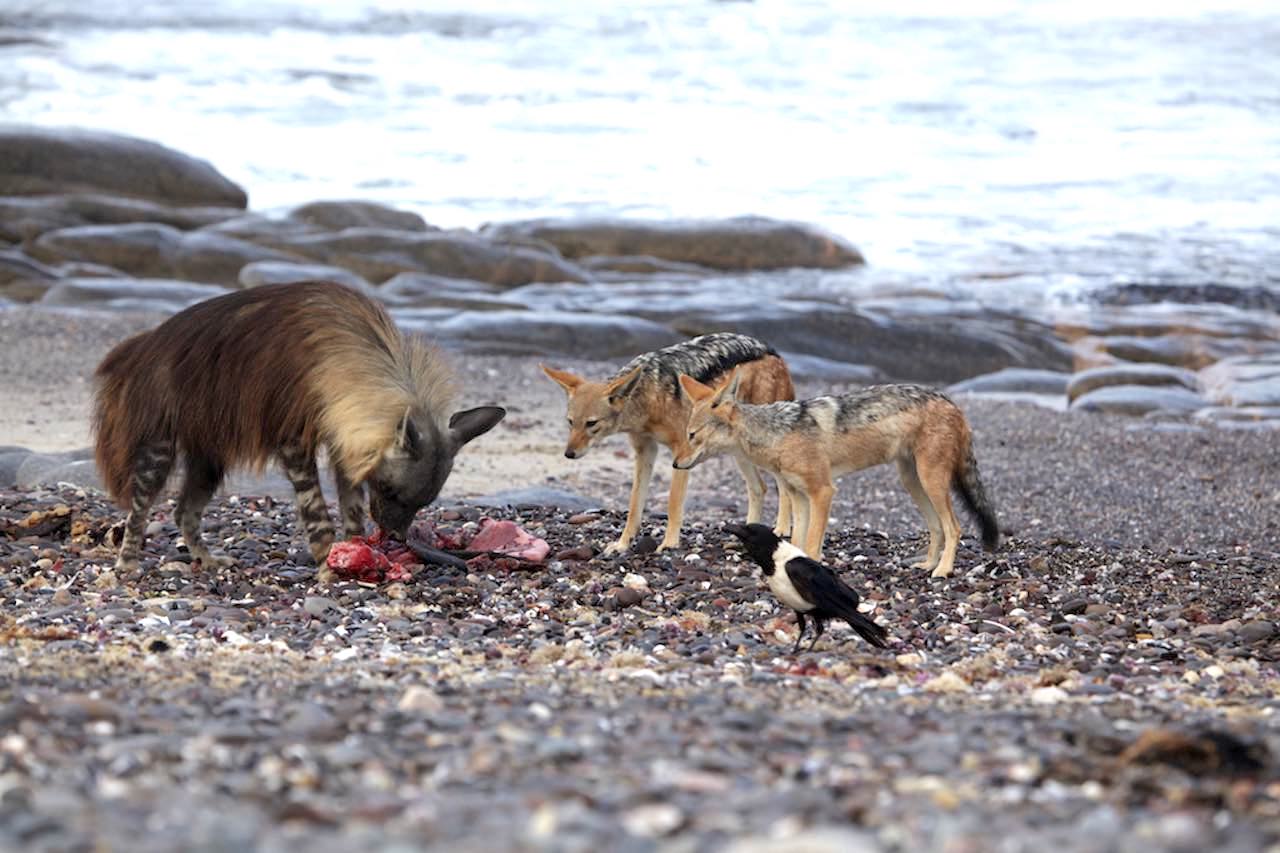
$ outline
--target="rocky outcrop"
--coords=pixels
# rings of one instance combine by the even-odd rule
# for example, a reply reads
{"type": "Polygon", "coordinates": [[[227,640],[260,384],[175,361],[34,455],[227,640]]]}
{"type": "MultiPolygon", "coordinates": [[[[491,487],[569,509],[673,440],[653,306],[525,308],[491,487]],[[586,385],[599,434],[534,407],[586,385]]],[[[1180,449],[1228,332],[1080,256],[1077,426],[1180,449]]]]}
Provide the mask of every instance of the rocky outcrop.
{"type": "Polygon", "coordinates": [[[0,124],[0,196],[81,193],[100,193],[146,199],[173,206],[210,206],[244,208],[248,204],[245,192],[206,162],[150,141],[99,131],[0,124]]]}
{"type": "Polygon", "coordinates": [[[422,232],[440,230],[430,227],[419,214],[393,208],[372,202],[354,201],[317,201],[295,208],[290,214],[290,218],[328,231],[338,231],[354,227],[384,228],[403,231],[422,232]]]}
{"type": "Polygon", "coordinates": [[[535,239],[554,245],[565,258],[576,259],[598,256],[642,256],[723,271],[739,271],[795,267],[840,268],[865,263],[861,253],[845,240],[809,225],[757,217],[743,217],[720,220],[649,221],[610,219],[543,219],[486,226],[481,233],[493,239],[535,239]]]}
{"type": "Polygon", "coordinates": [[[351,270],[374,283],[380,283],[402,272],[417,272],[513,287],[532,282],[587,281],[590,276],[585,270],[554,255],[532,249],[495,243],[470,234],[449,232],[419,233],[379,228],[349,228],[339,232],[277,237],[264,243],[278,249],[351,270]]]}
{"type": "Polygon", "coordinates": [[[79,261],[100,264],[138,277],[171,278],[230,285],[238,284],[240,271],[246,264],[268,260],[281,261],[300,260],[294,256],[231,237],[206,231],[184,232],[166,225],[147,223],[134,223],[122,225],[87,226],[57,230],[42,235],[31,244],[30,254],[46,262],[79,261]]]}

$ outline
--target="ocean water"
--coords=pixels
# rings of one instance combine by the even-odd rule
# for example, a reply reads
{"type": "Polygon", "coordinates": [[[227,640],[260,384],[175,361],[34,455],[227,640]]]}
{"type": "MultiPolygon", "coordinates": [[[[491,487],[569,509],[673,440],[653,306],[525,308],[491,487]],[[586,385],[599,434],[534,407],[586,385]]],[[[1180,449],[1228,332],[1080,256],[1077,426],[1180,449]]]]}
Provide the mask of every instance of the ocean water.
{"type": "Polygon", "coordinates": [[[987,301],[1069,295],[1118,279],[1280,286],[1280,16],[1273,4],[1243,0],[1184,2],[901,2],[644,0],[627,4],[478,0],[464,4],[369,0],[93,0],[0,0],[0,24],[38,34],[46,43],[0,48],[0,120],[100,128],[150,138],[207,159],[248,190],[253,209],[274,210],[321,198],[369,198],[417,210],[433,224],[456,227],[535,216],[590,214],[665,218],[757,214],[815,222],[859,245],[880,283],[974,294],[987,301]]]}

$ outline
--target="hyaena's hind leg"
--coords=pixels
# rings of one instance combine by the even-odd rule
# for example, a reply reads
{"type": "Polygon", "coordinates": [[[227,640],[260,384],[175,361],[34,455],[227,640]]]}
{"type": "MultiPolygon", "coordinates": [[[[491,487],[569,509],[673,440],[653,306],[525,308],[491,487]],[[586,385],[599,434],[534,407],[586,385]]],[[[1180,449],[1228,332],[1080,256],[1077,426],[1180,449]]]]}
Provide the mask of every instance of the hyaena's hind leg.
{"type": "Polygon", "coordinates": [[[320,486],[317,466],[314,454],[297,445],[281,446],[278,454],[286,475],[296,492],[300,520],[308,536],[309,548],[317,566],[323,566],[335,536],[334,529],[320,486]]]}
{"type": "Polygon", "coordinates": [[[346,474],[341,466],[335,465],[334,469],[343,533],[348,538],[365,535],[365,519],[367,514],[363,484],[354,483],[346,474]]]}
{"type": "Polygon", "coordinates": [[[204,456],[190,455],[187,462],[186,476],[177,505],[177,520],[184,541],[191,556],[206,566],[227,566],[235,564],[232,559],[224,555],[212,555],[204,542],[201,531],[201,518],[204,510],[223,480],[224,470],[220,464],[204,456]]]}
{"type": "Polygon", "coordinates": [[[132,571],[138,568],[140,553],[149,509],[166,482],[173,465],[174,451],[172,446],[165,444],[153,444],[139,447],[133,458],[132,487],[130,511],[127,517],[119,554],[115,567],[117,571],[132,571]]]}

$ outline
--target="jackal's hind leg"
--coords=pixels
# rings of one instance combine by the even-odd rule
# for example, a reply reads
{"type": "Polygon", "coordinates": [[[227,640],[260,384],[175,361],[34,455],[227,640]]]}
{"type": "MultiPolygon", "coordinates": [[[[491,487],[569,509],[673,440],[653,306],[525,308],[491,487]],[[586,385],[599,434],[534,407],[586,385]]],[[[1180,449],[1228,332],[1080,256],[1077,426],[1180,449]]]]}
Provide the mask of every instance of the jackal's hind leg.
{"type": "Polygon", "coordinates": [[[300,520],[308,536],[309,549],[318,567],[323,567],[335,537],[334,530],[320,485],[315,456],[299,446],[291,444],[280,447],[278,454],[286,475],[296,492],[300,520]]]}
{"type": "Polygon", "coordinates": [[[952,506],[950,490],[952,481],[952,472],[943,466],[931,466],[922,470],[918,462],[917,469],[922,487],[934,510],[938,515],[942,530],[942,546],[938,561],[931,573],[931,577],[949,577],[952,573],[959,541],[960,527],[952,506]]]}
{"type": "Polygon", "coordinates": [[[926,523],[929,535],[928,552],[911,565],[912,568],[918,568],[932,571],[937,566],[940,559],[943,545],[943,530],[941,521],[931,499],[926,493],[918,475],[915,460],[910,458],[898,458],[897,465],[901,480],[926,523]]]}
{"type": "Polygon", "coordinates": [[[134,454],[130,511],[126,519],[120,550],[115,566],[117,571],[133,571],[138,568],[148,511],[167,480],[173,464],[174,450],[172,446],[161,444],[141,446],[134,454]]]}
{"type": "Polygon", "coordinates": [[[224,471],[220,465],[206,457],[191,455],[188,460],[185,479],[176,509],[178,525],[191,558],[199,560],[205,567],[234,565],[234,560],[224,555],[215,556],[208,550],[201,533],[201,516],[209,501],[221,483],[224,471]]]}

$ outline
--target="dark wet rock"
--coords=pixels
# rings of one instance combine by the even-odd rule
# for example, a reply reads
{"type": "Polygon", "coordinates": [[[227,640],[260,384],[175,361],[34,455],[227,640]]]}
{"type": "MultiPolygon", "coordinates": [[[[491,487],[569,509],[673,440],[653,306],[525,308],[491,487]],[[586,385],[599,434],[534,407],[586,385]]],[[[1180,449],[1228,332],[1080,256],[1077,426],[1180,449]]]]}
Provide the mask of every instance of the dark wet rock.
{"type": "Polygon", "coordinates": [[[330,231],[340,231],[347,228],[358,227],[382,228],[413,232],[424,232],[437,229],[428,226],[421,216],[412,212],[399,210],[378,203],[366,201],[318,201],[299,206],[290,212],[289,217],[330,231]]]}
{"type": "Polygon", "coordinates": [[[648,256],[720,270],[777,269],[791,267],[839,268],[865,263],[859,251],[844,240],[812,226],[757,217],[743,217],[730,219],[653,222],[634,220],[546,219],[490,225],[482,233],[497,239],[518,235],[553,243],[566,258],[575,259],[591,256],[648,256]]]}
{"type": "Polygon", "coordinates": [[[0,249],[0,296],[19,302],[36,302],[52,284],[63,275],[56,269],[29,257],[18,249],[0,249]]]}
{"type": "Polygon", "coordinates": [[[17,484],[18,473],[23,463],[33,452],[25,448],[7,447],[0,451],[0,488],[8,488],[17,484]]]}
{"type": "Polygon", "coordinates": [[[1071,375],[1062,371],[1019,368],[1006,368],[991,373],[978,376],[949,386],[947,390],[953,393],[1019,393],[1053,395],[1060,395],[1065,393],[1071,375]]]}
{"type": "Polygon", "coordinates": [[[494,292],[495,287],[484,283],[414,272],[399,273],[377,288],[376,295],[392,306],[434,307],[451,309],[483,311],[490,310],[522,310],[525,306],[494,292]]]}
{"type": "MultiPolygon", "coordinates": [[[[60,481],[77,482],[62,476],[53,476],[75,463],[88,463],[92,472],[92,449],[84,449],[59,453],[26,453],[13,471],[13,481],[5,486],[15,485],[22,487],[56,483],[60,481]]],[[[14,455],[23,454],[20,450],[14,455]]]]}
{"type": "Polygon", "coordinates": [[[524,507],[531,506],[552,507],[571,512],[584,512],[600,507],[600,502],[572,492],[541,486],[533,486],[502,491],[483,496],[467,499],[468,503],[476,506],[495,507],[524,507]]]}
{"type": "Polygon", "coordinates": [[[1047,328],[1030,321],[996,324],[978,319],[891,320],[820,302],[784,302],[756,308],[674,320],[675,328],[690,335],[729,330],[758,336],[779,350],[813,354],[830,359],[875,367],[896,380],[949,383],[1012,366],[1063,369],[1070,365],[1069,353],[1047,328]]]}
{"type": "Polygon", "coordinates": [[[372,282],[381,283],[402,272],[421,272],[512,287],[532,282],[585,281],[590,277],[585,270],[556,256],[526,248],[501,245],[470,234],[436,232],[422,233],[373,228],[349,228],[340,232],[268,238],[259,241],[265,245],[352,270],[372,282]]]}
{"type": "Polygon", "coordinates": [[[139,277],[172,278],[201,282],[238,286],[240,270],[246,265],[258,261],[290,261],[298,258],[253,243],[206,231],[183,232],[169,226],[149,223],[133,223],[118,225],[85,226],[49,232],[36,239],[29,249],[33,255],[45,261],[86,261],[105,265],[139,277]]]}
{"type": "Polygon", "coordinates": [[[1221,304],[1248,310],[1259,310],[1280,313],[1280,295],[1275,290],[1265,287],[1236,286],[1219,284],[1187,284],[1135,283],[1131,282],[1112,286],[1095,292],[1091,297],[1100,303],[1111,305],[1136,305],[1168,302],[1186,304],[1221,304]]]}
{"type": "Polygon", "coordinates": [[[244,212],[239,216],[204,227],[201,231],[231,237],[262,245],[271,246],[274,242],[290,238],[326,233],[324,228],[297,219],[274,217],[254,212],[244,212]]]}
{"type": "Polygon", "coordinates": [[[660,275],[664,278],[681,277],[692,279],[700,279],[717,274],[719,271],[695,264],[675,261],[645,255],[627,256],[591,255],[578,259],[580,265],[589,270],[599,279],[606,280],[612,277],[622,280],[633,280],[637,274],[644,275],[660,275]]]}
{"type": "Polygon", "coordinates": [[[1180,414],[1190,414],[1207,405],[1208,401],[1193,391],[1177,386],[1170,387],[1139,385],[1116,385],[1098,388],[1075,399],[1071,406],[1073,410],[1119,414],[1138,416],[1154,412],[1166,412],[1180,414]]]}
{"type": "Polygon", "coordinates": [[[140,279],[70,278],[59,282],[49,289],[41,299],[41,304],[63,306],[87,306],[125,310],[144,310],[174,312],[200,301],[228,292],[228,289],[214,285],[159,279],[140,279]]]}
{"type": "Polygon", "coordinates": [[[569,314],[558,312],[493,311],[489,312],[466,312],[430,326],[431,333],[447,346],[473,352],[531,355],[557,355],[579,358],[612,359],[627,357],[673,344],[684,339],[682,335],[663,325],[630,316],[595,314],[569,314]]]}
{"type": "Polygon", "coordinates": [[[312,264],[273,260],[252,262],[244,266],[238,274],[238,281],[241,286],[247,288],[270,284],[292,283],[310,281],[333,281],[361,290],[367,291],[372,287],[364,279],[343,268],[319,264],[312,264]]]}
{"type": "Polygon", "coordinates": [[[142,139],[91,130],[13,125],[2,125],[0,131],[0,195],[39,195],[55,193],[96,192],[147,199],[173,205],[203,205],[243,208],[248,204],[245,192],[214,169],[209,163],[142,139]]]}
{"type": "Polygon", "coordinates": [[[242,215],[241,209],[228,207],[174,207],[146,200],[93,193],[73,193],[61,195],[20,196],[0,196],[0,238],[20,241],[34,238],[48,231],[88,225],[146,222],[163,224],[184,230],[196,229],[242,215]]]}
{"type": "Polygon", "coordinates": [[[1134,362],[1150,362],[1198,370],[1227,357],[1276,351],[1280,345],[1273,341],[1228,338],[1192,333],[1177,333],[1146,336],[1115,335],[1097,339],[1092,343],[1098,350],[1125,361],[1134,362]]]}
{"type": "Polygon", "coordinates": [[[1280,352],[1227,358],[1201,371],[1200,376],[1206,395],[1216,402],[1228,406],[1265,408],[1280,406],[1280,352]]]}
{"type": "Polygon", "coordinates": [[[1199,383],[1196,373],[1190,370],[1169,365],[1150,363],[1134,363],[1109,365],[1088,369],[1072,375],[1066,389],[1067,396],[1072,401],[1098,388],[1120,385],[1164,387],[1173,386],[1198,391],[1199,383]]]}
{"type": "Polygon", "coordinates": [[[887,381],[888,377],[879,369],[869,365],[841,362],[806,353],[783,352],[782,355],[792,376],[797,379],[821,382],[825,384],[836,383],[846,383],[867,385],[887,381]]]}
{"type": "Polygon", "coordinates": [[[1276,624],[1270,621],[1261,620],[1245,623],[1239,630],[1239,634],[1242,641],[1248,643],[1257,643],[1271,639],[1276,633],[1276,624]]]}

